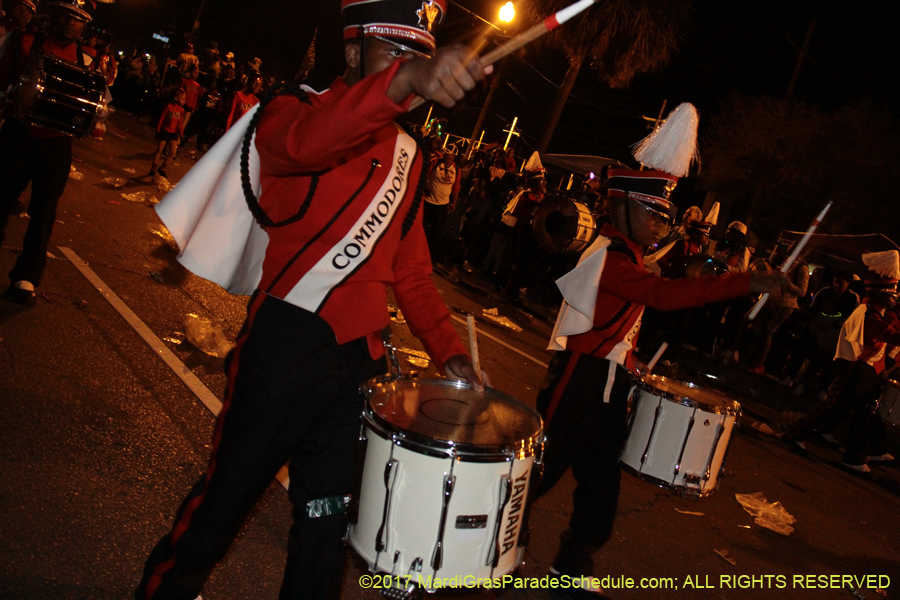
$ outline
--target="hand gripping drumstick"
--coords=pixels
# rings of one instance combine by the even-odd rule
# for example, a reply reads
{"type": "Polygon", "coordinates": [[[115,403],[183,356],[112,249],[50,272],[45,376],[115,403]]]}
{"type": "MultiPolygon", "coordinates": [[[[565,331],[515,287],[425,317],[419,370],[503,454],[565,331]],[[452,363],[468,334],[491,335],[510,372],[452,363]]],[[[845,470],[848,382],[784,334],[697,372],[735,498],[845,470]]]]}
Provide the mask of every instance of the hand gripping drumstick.
{"type": "MultiPolygon", "coordinates": [[[[596,3],[599,0],[580,0],[548,17],[519,35],[484,55],[480,60],[483,69],[497,61],[555,29],[570,19],[596,3]]],[[[420,106],[426,102],[424,98],[416,97],[410,105],[410,111],[420,106]]]]}
{"type": "MultiPolygon", "coordinates": [[[[811,237],[820,225],[829,209],[834,203],[830,200],[812,223],[807,231],[798,243],[790,256],[781,269],[782,273],[787,273],[811,237]]],[[[770,294],[766,292],[761,297],[748,315],[748,320],[753,320],[758,314],[769,298],[770,294]]]]}

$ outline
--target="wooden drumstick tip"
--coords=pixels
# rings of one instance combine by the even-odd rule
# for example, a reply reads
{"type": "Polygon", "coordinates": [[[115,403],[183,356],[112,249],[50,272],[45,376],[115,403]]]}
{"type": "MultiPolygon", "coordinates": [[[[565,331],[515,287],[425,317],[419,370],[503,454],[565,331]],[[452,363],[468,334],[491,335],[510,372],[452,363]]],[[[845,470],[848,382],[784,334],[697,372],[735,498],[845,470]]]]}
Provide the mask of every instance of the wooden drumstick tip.
{"type": "Polygon", "coordinates": [[[474,316],[470,314],[467,317],[467,324],[469,341],[470,353],[471,356],[473,369],[479,380],[481,379],[481,372],[476,330],[474,316]]]}
{"type": "Polygon", "coordinates": [[[646,373],[650,374],[658,361],[661,357],[668,347],[668,343],[663,341],[659,348],[650,361],[647,365],[646,373]]]}

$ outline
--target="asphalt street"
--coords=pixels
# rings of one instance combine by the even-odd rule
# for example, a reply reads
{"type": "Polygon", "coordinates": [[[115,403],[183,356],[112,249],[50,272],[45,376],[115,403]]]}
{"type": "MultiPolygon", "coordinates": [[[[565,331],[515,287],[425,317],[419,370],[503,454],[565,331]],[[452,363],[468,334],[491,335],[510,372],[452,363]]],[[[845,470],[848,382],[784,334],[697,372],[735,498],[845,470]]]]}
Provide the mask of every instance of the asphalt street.
{"type": "MultiPolygon", "coordinates": [[[[51,256],[36,306],[28,310],[0,300],[0,598],[14,600],[101,600],[130,598],[152,545],[167,531],[179,503],[206,465],[214,417],[196,390],[221,398],[224,387],[223,359],[210,356],[184,340],[189,313],[210,319],[232,340],[241,326],[247,301],[183,270],[163,236],[151,202],[123,198],[138,191],[164,197],[146,176],[155,146],[148,123],[122,112],[113,114],[104,140],[76,140],[73,167],[82,177],[68,181],[50,247],[51,256]],[[165,362],[160,351],[137,334],[138,321],[180,362],[165,362]],[[109,291],[101,291],[67,256],[80,258],[109,291]],[[111,291],[135,316],[128,321],[108,300],[111,291]],[[199,384],[189,389],[180,375],[195,375],[199,384]]],[[[775,435],[788,415],[810,408],[770,380],[715,365],[700,356],[672,353],[682,367],[680,376],[705,385],[716,384],[744,405],[745,417],[733,433],[720,488],[702,500],[687,499],[626,473],[612,540],[595,555],[596,576],[607,579],[608,594],[615,599],[737,599],[900,598],[900,475],[895,465],[876,466],[871,481],[839,469],[839,452],[814,445],[809,458],[793,454],[775,435]],[[756,524],[734,495],[760,493],[794,517],[793,532],[786,536],[756,524]]],[[[437,274],[435,280],[462,338],[466,338],[464,313],[477,315],[482,362],[496,388],[532,407],[552,354],[545,349],[551,325],[542,317],[503,304],[490,287],[466,276],[437,274]],[[482,315],[493,308],[523,330],[517,332],[482,315]]],[[[203,591],[205,600],[263,600],[277,598],[290,522],[290,506],[283,485],[273,482],[203,591]]],[[[569,475],[531,511],[531,538],[518,576],[500,588],[445,589],[435,597],[561,599],[560,593],[541,588],[570,509],[574,480],[569,475]]],[[[375,599],[365,565],[349,551],[342,598],[375,599]]],[[[5,286],[28,220],[13,216],[0,255],[0,286],[5,286]]],[[[402,350],[422,350],[398,315],[391,327],[402,350]]],[[[194,163],[192,142],[168,172],[175,184],[194,163]]],[[[402,368],[436,376],[434,365],[418,366],[401,350],[402,368]]],[[[899,455],[895,431],[891,449],[899,455]]]]}

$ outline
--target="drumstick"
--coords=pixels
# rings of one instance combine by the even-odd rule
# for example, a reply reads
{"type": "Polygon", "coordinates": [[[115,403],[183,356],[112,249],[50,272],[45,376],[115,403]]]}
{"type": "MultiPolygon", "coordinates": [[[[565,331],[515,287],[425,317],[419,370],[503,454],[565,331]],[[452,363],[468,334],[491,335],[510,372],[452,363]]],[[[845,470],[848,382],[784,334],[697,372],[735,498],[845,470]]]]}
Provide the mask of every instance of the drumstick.
{"type": "MultiPolygon", "coordinates": [[[[781,269],[782,273],[787,273],[811,237],[820,225],[829,209],[831,208],[833,202],[829,201],[811,224],[807,231],[797,244],[794,250],[781,269]]],[[[753,320],[758,314],[769,298],[770,294],[766,292],[761,297],[748,315],[748,320],[753,320]]]]}
{"type": "Polygon", "coordinates": [[[470,314],[467,317],[467,322],[469,343],[473,369],[479,381],[481,380],[481,373],[476,330],[474,316],[470,314]]]}
{"type": "Polygon", "coordinates": [[[663,341],[659,348],[650,361],[647,365],[646,373],[650,374],[655,365],[661,357],[668,347],[668,343],[663,341]]]}
{"type": "MultiPolygon", "coordinates": [[[[512,53],[558,27],[562,24],[591,6],[599,0],[580,0],[557,12],[515,37],[481,57],[480,61],[483,69],[490,66],[502,58],[512,53]]],[[[413,110],[426,102],[424,98],[417,96],[410,104],[409,111],[413,110]]]]}
{"type": "Polygon", "coordinates": [[[510,54],[527,44],[548,33],[594,4],[598,0],[581,0],[561,10],[490,52],[481,58],[481,63],[485,67],[510,54]]]}

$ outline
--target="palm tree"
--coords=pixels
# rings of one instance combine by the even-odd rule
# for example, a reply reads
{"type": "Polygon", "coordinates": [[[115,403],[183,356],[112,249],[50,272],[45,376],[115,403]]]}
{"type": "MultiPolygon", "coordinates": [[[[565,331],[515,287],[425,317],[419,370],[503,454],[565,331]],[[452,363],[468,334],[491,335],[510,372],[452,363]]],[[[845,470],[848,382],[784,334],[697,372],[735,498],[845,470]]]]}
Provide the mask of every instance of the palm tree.
{"type": "MultiPolygon", "coordinates": [[[[686,23],[690,9],[690,0],[600,0],[597,5],[545,37],[545,43],[564,52],[568,56],[569,67],[555,99],[538,146],[539,151],[546,151],[566,102],[582,66],[586,62],[613,88],[625,88],[636,74],[652,71],[667,64],[672,51],[676,50],[680,38],[679,31],[686,23]]],[[[570,4],[572,0],[533,0],[526,9],[529,20],[542,19],[570,4]]]]}

